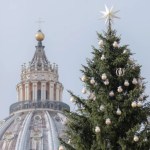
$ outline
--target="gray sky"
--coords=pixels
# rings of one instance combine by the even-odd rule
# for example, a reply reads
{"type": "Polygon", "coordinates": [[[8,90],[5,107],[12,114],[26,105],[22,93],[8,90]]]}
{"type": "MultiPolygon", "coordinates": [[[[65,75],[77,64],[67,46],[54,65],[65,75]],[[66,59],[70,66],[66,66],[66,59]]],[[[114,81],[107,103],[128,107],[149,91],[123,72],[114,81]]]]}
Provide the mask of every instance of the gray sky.
{"type": "Polygon", "coordinates": [[[79,79],[81,75],[80,71],[81,67],[81,64],[86,64],[86,58],[90,58],[92,49],[91,44],[98,48],[98,41],[96,31],[101,32],[106,29],[106,27],[103,20],[99,20],[100,16],[99,11],[104,10],[104,6],[106,3],[109,7],[113,5],[118,10],[120,10],[119,15],[121,19],[114,22],[114,27],[117,31],[118,35],[122,35],[121,44],[130,44],[129,48],[135,53],[134,57],[142,67],[142,76],[146,78],[147,84],[146,94],[150,94],[150,71],[149,67],[150,45],[150,8],[149,10],[150,0],[139,1],[135,0],[106,0],[33,0],[7,0],[3,1],[1,0],[0,7],[0,34],[1,32],[0,41],[0,63],[1,67],[0,80],[0,120],[8,116],[9,108],[10,104],[17,102],[16,97],[16,85],[20,80],[21,65],[25,62],[29,62],[32,58],[35,51],[35,46],[37,43],[34,37],[35,34],[38,29],[38,25],[36,22],[40,16],[45,21],[42,25],[42,30],[45,34],[45,39],[43,42],[47,56],[50,61],[58,64],[59,68],[60,80],[63,84],[65,88],[63,98],[65,102],[71,105],[69,95],[66,91],[66,89],[71,89],[76,95],[81,95],[82,84],[79,79]]]}

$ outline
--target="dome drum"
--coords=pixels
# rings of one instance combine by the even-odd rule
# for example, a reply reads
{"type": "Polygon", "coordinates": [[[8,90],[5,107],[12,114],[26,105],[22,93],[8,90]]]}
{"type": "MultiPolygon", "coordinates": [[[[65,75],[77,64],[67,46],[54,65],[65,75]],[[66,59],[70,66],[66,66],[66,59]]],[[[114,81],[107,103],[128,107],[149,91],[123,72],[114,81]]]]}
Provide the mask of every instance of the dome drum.
{"type": "Polygon", "coordinates": [[[62,102],[52,101],[40,101],[34,102],[30,100],[28,101],[23,101],[15,103],[10,106],[10,114],[12,114],[16,112],[27,111],[35,110],[40,109],[52,110],[56,111],[57,109],[57,111],[70,110],[69,106],[66,104],[62,102]]]}

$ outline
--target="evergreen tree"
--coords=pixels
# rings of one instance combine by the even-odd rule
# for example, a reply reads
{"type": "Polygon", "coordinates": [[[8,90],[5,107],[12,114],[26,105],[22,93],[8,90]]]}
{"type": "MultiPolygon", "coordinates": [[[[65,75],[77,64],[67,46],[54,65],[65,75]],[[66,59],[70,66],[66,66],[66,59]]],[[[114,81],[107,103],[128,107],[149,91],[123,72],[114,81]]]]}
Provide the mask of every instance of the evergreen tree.
{"type": "Polygon", "coordinates": [[[87,66],[83,66],[82,72],[83,74],[81,80],[84,84],[85,87],[82,91],[83,94],[88,94],[87,99],[74,95],[71,91],[71,101],[77,105],[77,112],[71,112],[69,111],[65,113],[68,118],[67,127],[68,127],[67,134],[69,141],[67,142],[61,140],[62,144],[64,145],[67,150],[150,150],[150,127],[148,121],[148,116],[150,116],[150,105],[146,99],[147,97],[144,93],[145,87],[145,83],[141,75],[141,66],[134,61],[131,57],[133,55],[129,49],[127,45],[120,45],[120,36],[116,36],[116,31],[112,29],[112,19],[116,17],[115,12],[108,10],[110,14],[104,14],[107,21],[108,25],[107,31],[102,34],[98,34],[99,44],[99,48],[93,47],[93,58],[87,60],[87,66]]]}

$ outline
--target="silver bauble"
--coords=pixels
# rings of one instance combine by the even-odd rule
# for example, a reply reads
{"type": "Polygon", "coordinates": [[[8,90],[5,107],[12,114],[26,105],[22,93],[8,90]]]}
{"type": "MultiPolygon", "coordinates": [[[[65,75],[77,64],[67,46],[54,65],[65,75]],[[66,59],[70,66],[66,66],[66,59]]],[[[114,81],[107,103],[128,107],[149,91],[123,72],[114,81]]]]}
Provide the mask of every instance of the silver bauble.
{"type": "Polygon", "coordinates": [[[100,127],[98,126],[95,127],[95,132],[98,133],[100,132],[100,127]]]}
{"type": "Polygon", "coordinates": [[[118,42],[114,41],[113,46],[114,48],[118,48],[119,46],[118,42]]]}
{"type": "Polygon", "coordinates": [[[102,80],[106,80],[107,78],[107,76],[104,72],[101,77],[102,80]]]}
{"type": "Polygon", "coordinates": [[[108,125],[111,125],[111,119],[109,118],[107,118],[105,122],[107,126],[108,125]]]}
{"type": "Polygon", "coordinates": [[[124,81],[124,86],[129,86],[129,81],[127,80],[124,81]]]}
{"type": "Polygon", "coordinates": [[[131,104],[132,108],[133,108],[137,107],[137,105],[136,101],[133,101],[131,104]]]}
{"type": "Polygon", "coordinates": [[[135,134],[133,139],[136,143],[137,142],[139,141],[139,137],[136,135],[135,134]]]}

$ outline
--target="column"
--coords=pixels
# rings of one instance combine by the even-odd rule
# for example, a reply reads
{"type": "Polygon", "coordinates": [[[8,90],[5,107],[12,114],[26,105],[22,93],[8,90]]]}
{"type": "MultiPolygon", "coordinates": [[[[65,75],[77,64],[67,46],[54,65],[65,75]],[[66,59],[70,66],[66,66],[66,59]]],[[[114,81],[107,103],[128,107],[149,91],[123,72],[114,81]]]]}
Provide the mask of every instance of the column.
{"type": "Polygon", "coordinates": [[[20,84],[19,87],[19,100],[22,101],[23,101],[23,91],[22,84],[20,84]]]}
{"type": "Polygon", "coordinates": [[[63,86],[61,84],[60,93],[60,101],[62,101],[62,96],[63,90],[63,86]]]}
{"type": "Polygon", "coordinates": [[[37,101],[37,82],[33,82],[32,85],[32,97],[33,101],[37,101]]]}
{"type": "Polygon", "coordinates": [[[54,99],[54,82],[52,80],[49,85],[49,99],[53,101],[54,99]]]}
{"type": "Polygon", "coordinates": [[[25,84],[25,100],[29,100],[29,82],[28,82],[26,83],[25,84]]]}
{"type": "Polygon", "coordinates": [[[20,98],[19,93],[20,95],[19,91],[19,89],[18,85],[16,89],[17,91],[17,100],[20,101],[20,98]]]}
{"type": "Polygon", "coordinates": [[[60,89],[60,84],[58,82],[56,85],[56,101],[59,101],[60,99],[59,95],[60,96],[59,94],[61,93],[59,93],[60,89]]]}
{"type": "Polygon", "coordinates": [[[41,84],[41,100],[46,100],[46,82],[42,81],[41,84]]]}

